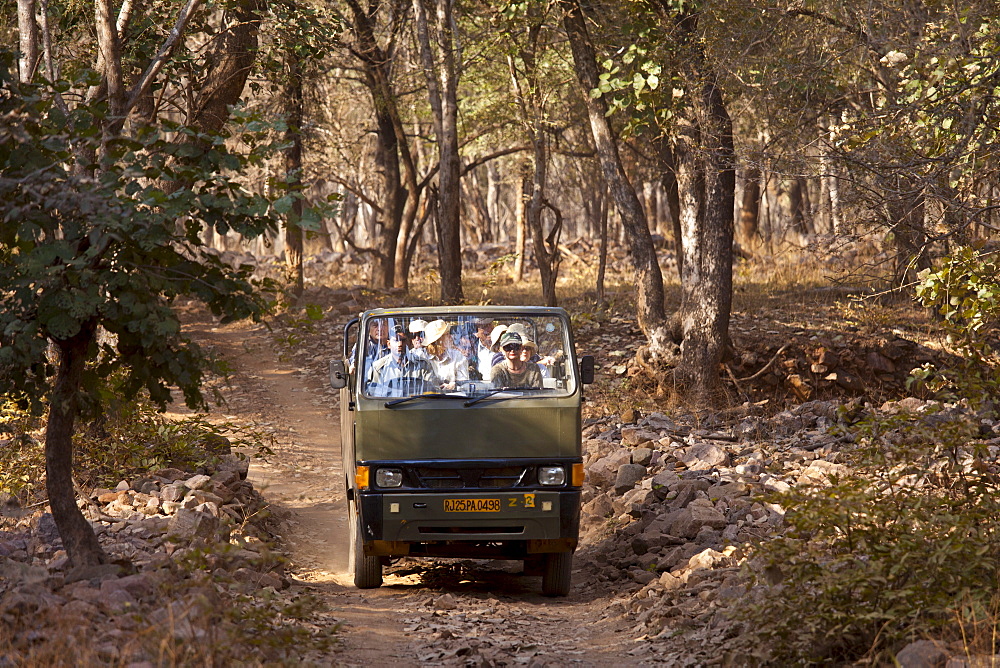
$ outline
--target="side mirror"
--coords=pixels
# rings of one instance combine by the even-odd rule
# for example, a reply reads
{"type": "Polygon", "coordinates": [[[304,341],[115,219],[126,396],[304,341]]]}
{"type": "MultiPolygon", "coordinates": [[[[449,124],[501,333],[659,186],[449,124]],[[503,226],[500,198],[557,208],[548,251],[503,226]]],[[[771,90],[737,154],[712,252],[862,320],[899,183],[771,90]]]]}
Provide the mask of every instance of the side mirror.
{"type": "Polygon", "coordinates": [[[580,375],[581,384],[591,384],[594,382],[595,372],[595,361],[593,355],[584,355],[579,359],[580,375]]]}
{"type": "Polygon", "coordinates": [[[344,364],[343,360],[331,360],[329,364],[330,380],[331,387],[334,389],[340,389],[347,386],[349,377],[344,364]]]}

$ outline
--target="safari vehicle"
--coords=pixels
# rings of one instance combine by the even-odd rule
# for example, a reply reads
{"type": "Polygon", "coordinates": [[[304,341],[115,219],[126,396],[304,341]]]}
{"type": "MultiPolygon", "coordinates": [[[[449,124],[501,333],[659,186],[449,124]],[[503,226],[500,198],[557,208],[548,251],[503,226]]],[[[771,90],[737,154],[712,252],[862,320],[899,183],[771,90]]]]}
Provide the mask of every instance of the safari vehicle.
{"type": "MultiPolygon", "coordinates": [[[[343,458],[349,504],[350,566],[357,588],[373,588],[382,585],[382,566],[402,556],[511,559],[524,561],[526,574],[542,575],[542,590],[545,595],[564,596],[570,589],[572,557],[578,541],[583,466],[581,454],[581,415],[582,385],[593,381],[593,357],[575,357],[569,317],[560,307],[433,307],[369,310],[344,325],[344,359],[330,361],[331,386],[340,389],[343,458]],[[487,378],[477,378],[477,369],[493,363],[483,347],[484,364],[477,364],[477,324],[483,331],[505,327],[537,345],[541,384],[500,388],[487,378]],[[385,355],[380,346],[388,334],[397,342],[424,326],[449,348],[469,360],[470,378],[447,383],[426,373],[427,365],[412,361],[426,354],[419,349],[407,350],[409,362],[402,362],[400,344],[395,342],[397,361],[412,370],[385,381],[385,355]]],[[[507,345],[513,355],[517,344],[507,345]]]]}

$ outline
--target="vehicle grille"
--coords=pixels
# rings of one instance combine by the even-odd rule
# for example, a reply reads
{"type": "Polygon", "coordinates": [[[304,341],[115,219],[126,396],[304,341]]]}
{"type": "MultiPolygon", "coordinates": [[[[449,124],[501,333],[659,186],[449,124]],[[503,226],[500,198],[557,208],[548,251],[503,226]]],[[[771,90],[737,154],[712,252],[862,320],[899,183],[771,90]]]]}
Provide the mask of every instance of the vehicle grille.
{"type": "Polygon", "coordinates": [[[512,466],[508,467],[484,468],[440,468],[420,467],[413,469],[422,487],[433,489],[466,489],[470,488],[481,489],[497,489],[517,487],[525,484],[528,477],[528,469],[523,466],[512,466]]]}

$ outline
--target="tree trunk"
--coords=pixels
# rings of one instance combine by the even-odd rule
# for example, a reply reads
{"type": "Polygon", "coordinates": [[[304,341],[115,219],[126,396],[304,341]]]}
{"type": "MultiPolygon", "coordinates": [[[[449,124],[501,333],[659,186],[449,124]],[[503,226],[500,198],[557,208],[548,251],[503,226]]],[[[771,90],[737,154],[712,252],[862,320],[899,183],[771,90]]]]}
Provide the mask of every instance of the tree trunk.
{"type": "Polygon", "coordinates": [[[668,138],[661,133],[654,140],[657,150],[657,156],[661,178],[661,184],[666,194],[667,204],[670,216],[674,250],[677,266],[679,280],[683,270],[683,256],[680,205],[677,177],[677,169],[675,157],[668,138]]]}
{"type": "Polygon", "coordinates": [[[654,358],[665,352],[668,340],[662,276],[645,216],[633,186],[624,170],[615,137],[607,117],[607,106],[603,98],[590,96],[590,91],[598,88],[599,82],[594,49],[588,34],[584,17],[578,0],[564,0],[564,25],[571,46],[576,74],[580,84],[582,96],[587,109],[594,142],[608,190],[615,202],[627,238],[638,285],[637,310],[638,322],[649,343],[649,351],[654,358]]]}
{"type": "Polygon", "coordinates": [[[428,11],[424,4],[427,0],[413,0],[418,39],[434,117],[439,159],[438,180],[439,184],[436,221],[439,243],[439,267],[441,282],[441,301],[446,304],[455,304],[463,301],[460,225],[460,166],[457,126],[457,82],[458,76],[454,52],[455,44],[453,32],[453,0],[435,0],[432,13],[433,23],[428,23],[428,11]],[[434,30],[433,50],[430,33],[432,26],[434,30]]]}
{"type": "Polygon", "coordinates": [[[930,267],[930,259],[928,253],[928,240],[924,220],[925,199],[921,186],[904,177],[896,177],[894,189],[888,190],[888,209],[895,252],[894,264],[895,268],[895,285],[900,287],[908,285],[915,280],[917,272],[930,267]]]}
{"type": "Polygon", "coordinates": [[[761,175],[758,167],[749,167],[744,182],[743,195],[739,214],[741,234],[743,242],[749,245],[757,238],[759,226],[760,196],[760,183],[761,175]]]}
{"type": "Polygon", "coordinates": [[[526,248],[526,204],[530,196],[530,166],[526,163],[522,163],[520,167],[520,177],[518,181],[519,186],[516,191],[515,212],[515,246],[514,251],[516,255],[512,272],[512,277],[515,282],[523,281],[524,271],[524,259],[526,248]]]}
{"type": "Polygon", "coordinates": [[[204,132],[213,133],[220,131],[229,119],[229,107],[239,101],[256,56],[261,17],[267,6],[265,0],[240,0],[234,7],[227,10],[226,25],[213,43],[209,60],[211,64],[189,116],[189,123],[204,132]]]}
{"type": "MultiPolygon", "coordinates": [[[[303,92],[301,66],[298,55],[294,49],[287,49],[286,54],[286,77],[283,98],[286,105],[286,116],[287,128],[285,134],[285,140],[289,145],[285,152],[286,170],[286,179],[290,191],[301,195],[303,186],[302,161],[303,146],[301,129],[303,117],[303,92]]],[[[300,298],[304,290],[303,254],[304,248],[303,231],[299,224],[303,213],[303,200],[297,197],[292,204],[292,208],[286,217],[285,232],[285,258],[286,266],[293,276],[295,295],[300,298]]]]}
{"type": "Polygon", "coordinates": [[[547,164],[547,148],[544,134],[539,127],[533,133],[534,155],[530,197],[526,207],[526,222],[532,238],[533,254],[539,270],[544,303],[548,306],[556,306],[555,281],[556,277],[554,267],[558,262],[558,250],[557,246],[550,250],[546,248],[546,241],[542,221],[547,164]]]}
{"type": "Polygon", "coordinates": [[[493,242],[496,238],[495,230],[499,227],[500,219],[500,194],[499,171],[496,165],[492,161],[486,165],[487,175],[487,185],[486,206],[490,225],[489,229],[484,231],[484,240],[487,242],[493,242]]]}
{"type": "Polygon", "coordinates": [[[735,192],[735,154],[731,121],[716,82],[710,77],[704,81],[694,103],[696,122],[687,137],[679,143],[682,204],[683,245],[685,254],[680,317],[682,335],[681,360],[674,374],[678,384],[687,389],[693,402],[698,405],[711,405],[721,398],[720,366],[729,346],[728,330],[731,310],[732,286],[732,253],[735,192]]]}
{"type": "Polygon", "coordinates": [[[17,9],[19,44],[20,57],[18,63],[18,77],[20,82],[27,83],[34,77],[40,57],[38,25],[35,20],[35,0],[18,0],[17,9]]]}
{"type": "Polygon", "coordinates": [[[602,190],[600,201],[599,226],[599,237],[600,241],[598,270],[596,280],[596,292],[597,304],[602,307],[606,304],[605,293],[605,279],[607,264],[608,238],[609,199],[606,192],[602,190]]]}
{"type": "Polygon", "coordinates": [[[106,563],[107,558],[94,532],[77,505],[72,475],[74,426],[77,414],[80,385],[89,346],[94,342],[96,327],[95,322],[88,322],[75,337],[56,342],[61,355],[55,383],[51,396],[45,440],[46,488],[53,517],[68,557],[74,566],[89,566],[106,563]]]}
{"type": "Polygon", "coordinates": [[[405,245],[415,215],[418,190],[407,139],[400,122],[395,93],[391,84],[390,59],[377,41],[376,32],[377,2],[367,12],[354,0],[347,0],[353,14],[353,30],[356,42],[355,53],[363,63],[364,81],[371,97],[376,120],[376,164],[382,179],[380,207],[381,233],[372,241],[379,267],[373,274],[374,287],[408,287],[405,268],[405,245]]]}

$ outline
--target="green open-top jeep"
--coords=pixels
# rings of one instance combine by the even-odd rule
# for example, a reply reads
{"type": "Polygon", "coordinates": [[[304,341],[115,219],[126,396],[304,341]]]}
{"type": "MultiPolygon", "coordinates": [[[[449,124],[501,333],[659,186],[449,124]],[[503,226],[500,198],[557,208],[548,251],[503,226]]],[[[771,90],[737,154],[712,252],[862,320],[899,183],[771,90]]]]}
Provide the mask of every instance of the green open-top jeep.
{"type": "Polygon", "coordinates": [[[351,569],[358,588],[380,587],[383,566],[391,557],[420,556],[524,559],[526,573],[542,574],[542,593],[562,596],[569,592],[573,552],[577,546],[583,470],[581,452],[581,386],[593,379],[593,357],[576,359],[568,314],[558,307],[502,307],[432,307],[369,310],[349,322],[344,329],[344,359],[330,362],[331,385],[341,390],[342,447],[348,499],[351,540],[351,569]]]}

